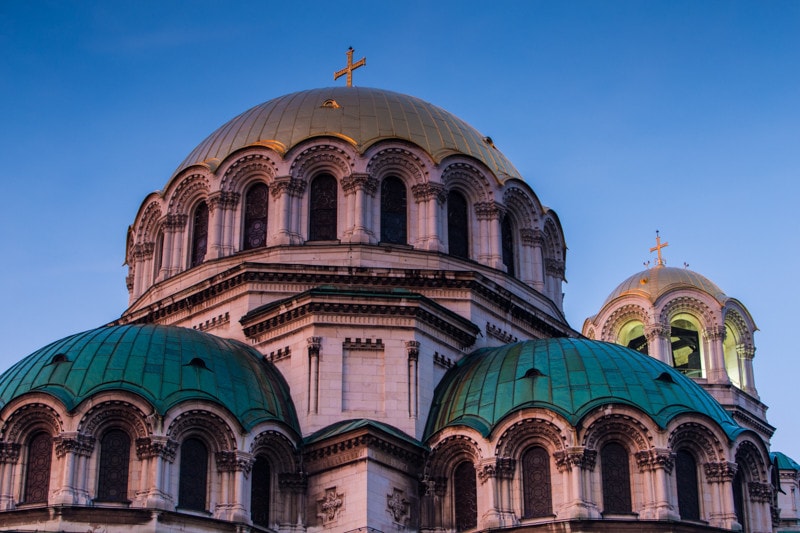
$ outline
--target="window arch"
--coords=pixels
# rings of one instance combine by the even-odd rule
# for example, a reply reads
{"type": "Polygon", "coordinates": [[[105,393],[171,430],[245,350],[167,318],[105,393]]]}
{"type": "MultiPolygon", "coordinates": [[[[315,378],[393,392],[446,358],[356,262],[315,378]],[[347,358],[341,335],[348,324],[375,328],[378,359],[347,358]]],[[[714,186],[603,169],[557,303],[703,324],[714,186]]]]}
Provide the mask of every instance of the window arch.
{"type": "Polygon", "coordinates": [[[25,482],[23,498],[23,502],[27,504],[38,503],[47,503],[48,499],[52,456],[52,438],[48,433],[40,432],[33,436],[28,443],[28,454],[25,475],[25,482]]]}
{"type": "Polygon", "coordinates": [[[626,323],[620,330],[618,336],[618,343],[622,345],[648,355],[648,347],[647,340],[644,334],[644,326],[642,322],[638,320],[633,320],[626,323]]]}
{"type": "Polygon", "coordinates": [[[396,244],[407,244],[407,193],[405,184],[398,177],[390,176],[381,181],[381,210],[380,214],[381,242],[396,244]]]}
{"type": "Polygon", "coordinates": [[[602,447],[600,454],[603,500],[603,514],[628,514],[632,512],[630,470],[628,453],[625,447],[616,442],[611,442],[602,447]]]}
{"type": "Polygon", "coordinates": [[[449,191],[447,198],[447,212],[448,238],[449,254],[459,257],[469,258],[469,224],[467,202],[464,196],[459,191],[449,191]]]}
{"type": "Polygon", "coordinates": [[[338,186],[335,178],[329,174],[320,174],[313,179],[310,186],[309,241],[328,240],[336,240],[338,235],[337,222],[338,186]]]}
{"type": "Polygon", "coordinates": [[[523,518],[534,518],[552,515],[552,496],[550,470],[550,456],[542,446],[534,446],[527,449],[523,454],[521,460],[522,465],[523,513],[523,518]]]}
{"type": "Polygon", "coordinates": [[[703,349],[700,334],[700,326],[698,322],[693,316],[686,313],[681,313],[672,318],[670,323],[671,329],[671,339],[673,362],[674,367],[689,377],[704,377],[703,349]]]}
{"type": "Polygon", "coordinates": [[[187,438],[181,446],[178,507],[188,509],[202,511],[206,510],[206,500],[208,465],[208,451],[206,445],[198,438],[187,438]]]}
{"type": "Polygon", "coordinates": [[[454,508],[456,530],[461,531],[477,527],[477,496],[476,471],[471,461],[463,461],[455,467],[453,475],[453,486],[454,508]]]}
{"type": "Polygon", "coordinates": [[[741,378],[742,374],[741,372],[737,347],[740,343],[738,332],[727,322],[725,325],[725,338],[723,342],[723,350],[726,372],[733,385],[741,389],[743,388],[743,381],[741,378]]]}
{"type": "Polygon", "coordinates": [[[512,222],[510,217],[507,213],[503,218],[501,224],[501,235],[502,257],[503,264],[506,266],[507,273],[515,277],[515,242],[512,222]]]}
{"type": "Polygon", "coordinates": [[[685,450],[680,450],[676,453],[675,462],[675,468],[678,499],[678,508],[681,519],[686,520],[700,520],[700,502],[698,484],[697,463],[694,456],[689,452],[685,450]]]}
{"type": "Polygon", "coordinates": [[[128,502],[128,479],[130,456],[131,440],[128,434],[120,429],[111,429],[104,434],[100,442],[100,448],[98,478],[97,501],[106,502],[128,502]]]}
{"type": "Polygon", "coordinates": [[[243,249],[247,250],[266,246],[267,236],[268,204],[269,197],[267,184],[262,183],[257,183],[249,188],[245,196],[244,217],[244,226],[243,249]]]}
{"type": "Polygon", "coordinates": [[[209,212],[207,204],[203,201],[198,204],[195,208],[192,220],[192,231],[191,254],[190,267],[194,267],[201,264],[204,260],[207,252],[209,231],[209,212]]]}
{"type": "Polygon", "coordinates": [[[266,457],[259,455],[256,456],[251,475],[251,519],[255,525],[268,527],[269,523],[269,509],[271,490],[271,472],[269,463],[266,457]]]}

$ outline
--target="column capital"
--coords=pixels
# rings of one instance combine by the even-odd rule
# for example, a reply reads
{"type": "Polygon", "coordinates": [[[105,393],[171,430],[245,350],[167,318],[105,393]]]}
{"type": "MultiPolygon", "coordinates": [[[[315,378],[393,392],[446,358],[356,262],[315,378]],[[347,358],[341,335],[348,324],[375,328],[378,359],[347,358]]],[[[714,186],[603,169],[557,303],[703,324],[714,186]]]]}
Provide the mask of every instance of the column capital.
{"type": "Polygon", "coordinates": [[[668,473],[672,472],[674,465],[674,455],[669,449],[663,449],[655,448],[653,449],[637,452],[635,455],[640,471],[662,469],[668,473]]]}
{"type": "Polygon", "coordinates": [[[322,337],[317,336],[313,336],[308,338],[307,339],[308,352],[310,356],[318,356],[320,351],[322,337]]]}
{"type": "Polygon", "coordinates": [[[709,482],[729,482],[733,480],[738,467],[736,463],[721,461],[723,462],[705,463],[703,466],[706,477],[709,482]]]}
{"type": "Polygon", "coordinates": [[[19,458],[21,448],[20,444],[11,442],[4,442],[0,441],[0,464],[13,464],[17,462],[19,458]]]}
{"type": "Polygon", "coordinates": [[[247,476],[251,471],[254,461],[252,454],[235,450],[224,450],[215,453],[215,458],[218,471],[223,472],[243,472],[247,476]]]}
{"type": "Polygon", "coordinates": [[[747,359],[751,360],[754,358],[756,347],[741,343],[736,345],[736,353],[740,359],[747,359]]]}
{"type": "Polygon", "coordinates": [[[653,324],[649,324],[644,327],[644,334],[647,341],[652,341],[656,339],[665,338],[669,338],[671,334],[671,326],[668,324],[657,323],[653,324]]]}
{"type": "Polygon", "coordinates": [[[544,233],[541,229],[528,228],[524,228],[519,231],[522,245],[542,247],[544,243],[544,233]]]}
{"type": "Polygon", "coordinates": [[[412,195],[417,203],[430,200],[431,199],[436,199],[439,205],[443,205],[446,200],[446,190],[443,184],[432,183],[423,183],[415,185],[411,187],[412,195]]]}
{"type": "Polygon", "coordinates": [[[307,474],[300,472],[296,472],[294,473],[290,472],[288,473],[281,473],[278,478],[279,487],[282,491],[286,491],[297,494],[304,494],[308,486],[307,474]]]}
{"type": "Polygon", "coordinates": [[[137,458],[142,459],[156,457],[160,457],[170,462],[174,461],[179,442],[167,437],[162,437],[152,436],[136,439],[136,448],[137,458]]]}
{"type": "Polygon", "coordinates": [[[720,326],[713,326],[703,329],[703,336],[707,339],[711,341],[724,341],[726,333],[724,325],[720,326]]]}
{"type": "Polygon", "coordinates": [[[372,196],[377,192],[378,180],[368,174],[362,173],[353,173],[342,179],[342,188],[345,195],[351,194],[358,190],[361,190],[372,196]]]}
{"type": "Polygon", "coordinates": [[[596,462],[596,458],[597,452],[583,447],[571,447],[564,450],[557,451],[553,454],[555,459],[557,469],[561,472],[568,471],[575,467],[593,472],[596,462]]]}
{"type": "Polygon", "coordinates": [[[748,493],[752,502],[765,503],[771,503],[773,495],[773,488],[771,484],[758,482],[748,482],[748,493]]]}
{"type": "Polygon", "coordinates": [[[279,176],[275,178],[269,187],[270,192],[274,199],[285,193],[297,197],[302,196],[305,191],[307,185],[305,181],[288,175],[284,176],[279,176]]]}
{"type": "Polygon", "coordinates": [[[56,457],[62,457],[68,453],[87,457],[92,455],[95,445],[95,438],[89,435],[86,435],[75,432],[66,432],[54,437],[53,442],[56,454],[56,457]]]}
{"type": "Polygon", "coordinates": [[[188,219],[188,215],[184,214],[169,214],[164,217],[163,223],[163,227],[166,232],[175,232],[182,231],[186,226],[188,219]]]}
{"type": "Polygon", "coordinates": [[[505,212],[505,207],[498,203],[493,201],[488,202],[481,202],[474,204],[475,213],[478,220],[499,220],[505,212]]]}
{"type": "Polygon", "coordinates": [[[419,351],[420,343],[419,341],[412,340],[410,341],[406,341],[405,344],[409,360],[417,360],[419,355],[419,351]]]}

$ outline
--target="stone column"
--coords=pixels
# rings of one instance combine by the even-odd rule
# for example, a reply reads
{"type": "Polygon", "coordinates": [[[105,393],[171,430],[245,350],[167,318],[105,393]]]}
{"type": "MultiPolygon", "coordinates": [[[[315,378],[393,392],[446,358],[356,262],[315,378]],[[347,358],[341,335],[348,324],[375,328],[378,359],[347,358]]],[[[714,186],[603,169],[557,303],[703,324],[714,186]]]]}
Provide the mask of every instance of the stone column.
{"type": "Polygon", "coordinates": [[[740,378],[743,390],[757,398],[758,398],[757,390],[755,385],[753,367],[753,361],[755,353],[755,347],[742,344],[738,344],[736,347],[737,354],[739,362],[740,378]]]}
{"type": "Polygon", "coordinates": [[[307,340],[309,363],[308,403],[308,410],[309,414],[317,414],[319,407],[319,359],[321,343],[321,337],[309,337],[307,340]]]}
{"type": "Polygon", "coordinates": [[[492,201],[488,202],[476,203],[475,208],[476,216],[479,222],[481,238],[478,260],[482,263],[497,269],[503,269],[501,242],[501,219],[505,208],[492,201]]]}
{"type": "Polygon", "coordinates": [[[725,366],[723,342],[725,338],[725,326],[714,326],[705,329],[702,333],[708,347],[708,355],[706,359],[707,371],[706,376],[709,383],[725,384],[729,384],[730,382],[725,366]]]}
{"type": "Polygon", "coordinates": [[[544,291],[544,283],[542,259],[542,246],[544,240],[542,230],[526,228],[520,231],[522,248],[521,265],[521,280],[540,292],[544,291]]]}
{"type": "Polygon", "coordinates": [[[165,236],[164,257],[162,265],[163,279],[170,277],[175,274],[179,273],[185,266],[183,255],[183,249],[184,243],[183,239],[185,230],[187,225],[188,216],[183,214],[167,215],[164,225],[165,236]]]}
{"type": "Polygon", "coordinates": [[[773,501],[773,489],[771,484],[758,482],[748,482],[747,488],[750,504],[750,523],[753,533],[772,533],[773,529],[772,524],[772,516],[770,506],[773,501]]]}
{"type": "MultiPolygon", "coordinates": [[[[482,462],[478,470],[478,478],[480,483],[478,500],[479,524],[482,529],[487,529],[513,526],[519,523],[511,509],[506,508],[503,504],[504,481],[503,477],[509,477],[509,459],[491,458],[482,462]]],[[[513,467],[510,472],[513,476],[513,467]]]]}
{"type": "Polygon", "coordinates": [[[673,361],[671,345],[671,326],[667,324],[657,323],[645,325],[644,334],[648,344],[648,352],[650,356],[670,366],[674,366],[673,361]]]}
{"type": "Polygon", "coordinates": [[[719,528],[731,530],[741,530],[742,526],[738,523],[734,507],[732,483],[737,469],[736,463],[724,462],[708,463],[703,464],[706,481],[712,485],[712,508],[708,514],[709,518],[709,525],[719,528]]]}
{"type": "Polygon", "coordinates": [[[596,519],[601,518],[600,511],[590,497],[591,491],[587,488],[591,486],[589,475],[594,469],[596,462],[596,451],[586,449],[582,447],[570,447],[565,450],[554,453],[554,457],[558,471],[566,477],[564,485],[563,504],[558,516],[571,519],[596,519]]]}
{"type": "Polygon", "coordinates": [[[445,186],[435,183],[414,184],[411,189],[415,202],[419,204],[418,211],[422,215],[418,217],[418,238],[416,246],[426,250],[437,251],[445,251],[445,242],[442,235],[442,207],[446,200],[445,186]]]}
{"type": "MultiPolygon", "coordinates": [[[[133,254],[134,264],[133,269],[134,275],[132,291],[134,298],[138,298],[143,292],[142,287],[148,284],[149,280],[148,271],[152,272],[152,268],[146,268],[148,262],[152,260],[155,246],[153,242],[147,242],[133,245],[133,254]]],[[[152,265],[152,261],[148,265],[152,265]]]]}
{"type": "Polygon", "coordinates": [[[443,477],[427,478],[422,479],[421,486],[422,498],[420,514],[421,532],[440,532],[450,524],[445,524],[443,506],[446,493],[447,483],[447,479],[443,477]]]}
{"type": "Polygon", "coordinates": [[[137,501],[133,506],[175,511],[175,502],[169,490],[169,478],[166,474],[167,463],[174,463],[178,446],[178,442],[164,436],[153,436],[137,439],[136,444],[137,457],[145,463],[142,474],[143,478],[141,499],[137,496],[137,501]]]}
{"type": "Polygon", "coordinates": [[[17,466],[20,454],[21,446],[16,443],[0,441],[0,511],[7,511],[15,509],[16,503],[14,496],[15,491],[13,486],[14,470],[17,466]]]}
{"type": "Polygon", "coordinates": [[[561,283],[565,278],[565,266],[563,261],[550,258],[545,259],[545,269],[547,277],[545,285],[547,294],[557,305],[561,309],[563,302],[563,296],[561,288],[561,283]]]}
{"type": "Polygon", "coordinates": [[[306,525],[302,520],[306,507],[306,495],[308,487],[307,475],[304,473],[279,473],[278,485],[279,489],[282,494],[283,508],[276,517],[281,524],[290,524],[292,527],[280,529],[283,531],[293,531],[300,533],[306,531],[306,525]]]}
{"type": "Polygon", "coordinates": [[[56,505],[87,505],[91,502],[85,477],[85,463],[94,451],[95,438],[75,432],[66,432],[56,436],[53,440],[56,458],[63,462],[61,486],[54,490],[51,502],[56,505]]]}
{"type": "Polygon", "coordinates": [[[222,191],[218,191],[209,196],[207,204],[209,212],[207,257],[210,259],[218,258],[223,256],[222,248],[224,240],[224,203],[222,191]]]}
{"type": "Polygon", "coordinates": [[[220,500],[214,512],[214,518],[228,521],[250,523],[250,511],[245,505],[247,479],[251,471],[254,459],[251,454],[234,450],[227,450],[215,453],[217,469],[223,479],[221,484],[223,488],[220,500]]]}
{"type": "Polygon", "coordinates": [[[412,340],[405,343],[408,356],[408,404],[409,418],[416,419],[418,416],[418,365],[419,349],[420,345],[419,341],[412,340]]]}
{"type": "Polygon", "coordinates": [[[354,243],[367,243],[376,242],[374,231],[368,226],[368,206],[367,202],[373,199],[377,190],[377,181],[368,174],[354,173],[342,180],[342,187],[346,200],[346,214],[348,218],[345,223],[345,236],[348,241],[354,243]]]}
{"type": "Polygon", "coordinates": [[[275,178],[269,189],[273,198],[277,200],[277,214],[271,216],[277,227],[268,228],[268,245],[279,245],[302,244],[300,233],[300,213],[301,209],[299,198],[303,195],[306,185],[304,181],[286,175],[275,178]]]}
{"type": "Polygon", "coordinates": [[[671,501],[671,490],[669,478],[674,466],[674,458],[669,449],[652,449],[636,453],[636,458],[640,471],[645,474],[646,482],[646,494],[647,498],[640,518],[659,520],[679,520],[680,516],[671,501]]]}

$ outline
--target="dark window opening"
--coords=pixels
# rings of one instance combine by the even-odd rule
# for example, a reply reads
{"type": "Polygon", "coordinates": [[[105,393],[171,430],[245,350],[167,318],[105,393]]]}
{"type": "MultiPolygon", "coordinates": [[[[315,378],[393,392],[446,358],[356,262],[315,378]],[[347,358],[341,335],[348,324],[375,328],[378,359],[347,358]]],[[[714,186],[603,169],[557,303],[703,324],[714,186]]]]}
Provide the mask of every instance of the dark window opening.
{"type": "Polygon", "coordinates": [[[603,512],[607,514],[628,514],[632,512],[630,470],[628,452],[622,445],[613,442],[605,445],[601,450],[601,465],[603,500],[603,512]]]}
{"type": "Polygon", "coordinates": [[[202,511],[206,510],[206,498],[208,463],[208,452],[204,443],[196,438],[188,438],[181,445],[178,507],[188,509],[202,511]]]}
{"type": "Polygon", "coordinates": [[[209,211],[206,202],[201,202],[195,209],[193,218],[192,233],[191,259],[190,268],[199,265],[204,261],[207,252],[209,229],[209,211]]]}
{"type": "Polygon", "coordinates": [[[510,276],[515,276],[515,247],[513,231],[513,227],[509,216],[505,215],[502,220],[501,227],[502,255],[503,264],[506,266],[507,272],[510,276]]]}
{"type": "Polygon", "coordinates": [[[467,203],[465,198],[461,193],[454,191],[449,191],[447,199],[448,246],[450,254],[458,257],[469,258],[469,238],[468,231],[469,225],[467,203]]]}
{"type": "Polygon", "coordinates": [[[128,478],[131,441],[127,433],[118,429],[112,429],[103,435],[100,445],[99,471],[97,501],[106,502],[128,502],[128,478]]]}
{"type": "Polygon", "coordinates": [[[396,244],[407,244],[407,196],[405,184],[398,178],[390,176],[383,180],[381,186],[381,242],[396,244]]]}
{"type": "Polygon", "coordinates": [[[328,240],[337,240],[337,197],[338,191],[336,179],[327,173],[318,176],[311,182],[310,193],[309,236],[309,241],[328,240]]]}
{"type": "Polygon", "coordinates": [[[52,456],[52,439],[50,435],[45,433],[39,433],[30,440],[28,447],[28,459],[25,474],[25,483],[23,500],[25,504],[38,503],[47,503],[48,499],[52,456]]]}
{"type": "Polygon", "coordinates": [[[245,199],[244,236],[243,249],[247,250],[266,246],[267,234],[268,202],[268,187],[262,183],[257,183],[248,190],[245,199]]]}
{"type": "Polygon", "coordinates": [[[254,524],[265,527],[269,527],[269,508],[271,491],[270,469],[269,464],[266,458],[262,456],[257,456],[254,463],[252,472],[251,497],[251,518],[254,524]]]}
{"type": "Polygon", "coordinates": [[[530,518],[543,517],[552,515],[552,498],[549,455],[544,448],[536,446],[528,449],[522,456],[523,496],[524,502],[524,518],[530,518]]]}
{"type": "Polygon", "coordinates": [[[675,468],[677,481],[678,505],[680,517],[685,520],[700,520],[700,505],[698,484],[697,465],[693,455],[687,451],[683,450],[679,450],[676,455],[675,468]]]}
{"type": "Polygon", "coordinates": [[[453,478],[453,484],[455,511],[456,530],[461,531],[477,527],[477,497],[476,472],[473,464],[467,460],[457,465],[454,471],[453,478]]]}

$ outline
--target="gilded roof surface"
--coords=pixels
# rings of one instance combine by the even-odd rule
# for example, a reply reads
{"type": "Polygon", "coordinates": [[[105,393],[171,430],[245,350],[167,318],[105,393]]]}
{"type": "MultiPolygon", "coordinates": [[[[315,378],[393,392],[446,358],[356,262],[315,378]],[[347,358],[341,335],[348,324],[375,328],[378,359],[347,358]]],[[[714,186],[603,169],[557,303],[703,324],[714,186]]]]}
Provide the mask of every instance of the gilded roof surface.
{"type": "Polygon", "coordinates": [[[449,112],[415,97],[389,91],[362,87],[333,87],[302,91],[279,97],[251,108],[220,127],[194,149],[179,167],[175,174],[192,165],[215,159],[222,161],[234,151],[253,145],[268,145],[283,154],[302,141],[318,136],[334,136],[349,142],[361,153],[375,143],[387,139],[398,139],[410,142],[425,150],[437,163],[447,156],[459,153],[470,156],[486,164],[501,182],[510,177],[522,179],[510,161],[475,129],[449,112]]]}
{"type": "Polygon", "coordinates": [[[657,266],[631,276],[621,283],[609,296],[604,303],[604,305],[625,294],[639,294],[654,302],[662,295],[672,290],[682,288],[693,288],[698,289],[710,295],[722,304],[726,301],[727,297],[719,287],[704,276],[685,268],[678,268],[662,266],[657,266]]]}
{"type": "Polygon", "coordinates": [[[676,416],[682,413],[700,413],[713,419],[732,440],[742,430],[724,409],[701,387],[678,371],[651,357],[618,345],[585,339],[553,338],[519,342],[496,348],[484,348],[474,352],[463,359],[447,373],[436,389],[425,433],[425,440],[448,426],[468,425],[487,437],[504,417],[521,409],[534,407],[552,410],[565,418],[575,427],[587,413],[598,407],[611,404],[622,404],[636,407],[652,418],[662,429],[676,416]]]}
{"type": "Polygon", "coordinates": [[[285,423],[299,433],[299,427],[287,384],[275,367],[264,361],[258,352],[243,343],[180,327],[153,325],[126,325],[99,328],[74,335],[52,343],[23,359],[0,376],[0,407],[27,392],[43,392],[58,398],[70,411],[90,396],[105,391],[123,390],[143,396],[161,416],[172,407],[186,400],[207,400],[223,406],[235,416],[247,431],[261,421],[273,420],[285,423]]]}

